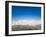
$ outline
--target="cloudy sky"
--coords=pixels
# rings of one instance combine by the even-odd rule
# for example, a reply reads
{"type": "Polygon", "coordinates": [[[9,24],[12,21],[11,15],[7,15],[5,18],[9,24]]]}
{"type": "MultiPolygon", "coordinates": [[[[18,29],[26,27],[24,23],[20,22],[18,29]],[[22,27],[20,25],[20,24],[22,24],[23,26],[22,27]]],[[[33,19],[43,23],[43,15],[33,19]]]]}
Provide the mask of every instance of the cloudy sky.
{"type": "Polygon", "coordinates": [[[28,20],[29,23],[30,22],[35,23],[37,23],[35,22],[40,23],[41,19],[41,7],[33,7],[21,6],[12,6],[12,21],[13,23],[17,22],[21,21],[19,22],[24,22],[24,20],[26,24],[28,20]],[[33,21],[34,22],[32,22],[32,21],[33,21]]]}

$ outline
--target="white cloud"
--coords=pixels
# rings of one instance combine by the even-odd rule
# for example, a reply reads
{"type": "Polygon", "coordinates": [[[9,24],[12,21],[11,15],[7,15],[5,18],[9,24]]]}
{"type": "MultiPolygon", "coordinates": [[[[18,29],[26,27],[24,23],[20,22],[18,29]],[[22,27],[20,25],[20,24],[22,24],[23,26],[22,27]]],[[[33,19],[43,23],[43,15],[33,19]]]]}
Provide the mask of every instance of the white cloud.
{"type": "Polygon", "coordinates": [[[15,19],[12,24],[13,25],[30,25],[34,26],[40,24],[41,24],[41,20],[19,20],[15,21],[15,19]]]}

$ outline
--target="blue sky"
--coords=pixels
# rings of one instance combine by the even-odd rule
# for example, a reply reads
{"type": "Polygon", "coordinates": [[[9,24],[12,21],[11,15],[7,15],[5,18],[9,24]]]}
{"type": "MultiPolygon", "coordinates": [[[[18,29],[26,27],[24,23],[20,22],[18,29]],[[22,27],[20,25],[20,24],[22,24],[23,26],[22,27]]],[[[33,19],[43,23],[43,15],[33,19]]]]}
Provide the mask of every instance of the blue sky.
{"type": "Polygon", "coordinates": [[[20,20],[18,19],[22,20],[20,19],[24,20],[22,19],[26,20],[37,19],[41,19],[41,7],[33,7],[21,6],[12,6],[12,19],[15,20],[20,20]]]}

